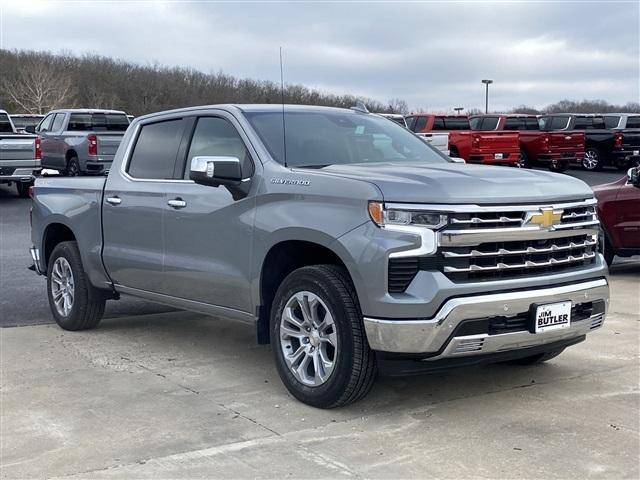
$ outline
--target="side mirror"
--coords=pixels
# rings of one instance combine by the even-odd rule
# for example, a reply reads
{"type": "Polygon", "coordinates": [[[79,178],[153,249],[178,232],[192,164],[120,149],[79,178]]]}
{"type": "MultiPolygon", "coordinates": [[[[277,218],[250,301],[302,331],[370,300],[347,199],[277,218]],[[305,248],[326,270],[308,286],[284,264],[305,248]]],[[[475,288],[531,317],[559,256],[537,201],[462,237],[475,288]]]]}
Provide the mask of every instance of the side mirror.
{"type": "Polygon", "coordinates": [[[639,187],[640,187],[640,165],[639,167],[631,168],[627,171],[628,182],[634,186],[639,187]]]}
{"type": "Polygon", "coordinates": [[[234,186],[239,184],[242,180],[242,174],[240,161],[237,157],[221,156],[197,156],[192,159],[190,167],[189,178],[199,184],[212,186],[216,187],[222,185],[234,186]]]}
{"type": "Polygon", "coordinates": [[[36,132],[35,128],[37,128],[33,125],[29,125],[24,128],[24,130],[26,133],[35,134],[36,132]]]}
{"type": "Polygon", "coordinates": [[[466,162],[463,158],[455,157],[450,157],[452,162],[455,163],[466,163],[466,162]]]}

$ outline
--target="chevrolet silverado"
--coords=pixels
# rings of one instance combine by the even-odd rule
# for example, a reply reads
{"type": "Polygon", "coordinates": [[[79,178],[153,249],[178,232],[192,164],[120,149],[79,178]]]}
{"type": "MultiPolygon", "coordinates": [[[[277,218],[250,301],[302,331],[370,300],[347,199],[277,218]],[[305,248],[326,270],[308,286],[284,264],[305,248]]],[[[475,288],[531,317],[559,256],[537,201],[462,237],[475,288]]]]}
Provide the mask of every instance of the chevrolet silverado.
{"type": "Polygon", "coordinates": [[[127,294],[197,312],[239,320],[255,327],[258,343],[271,343],[275,364],[284,385],[298,400],[325,409],[352,403],[368,393],[377,374],[406,374],[492,362],[534,364],[553,358],[603,325],[609,298],[606,265],[598,249],[599,224],[592,190],[580,180],[547,172],[455,163],[406,129],[360,107],[350,110],[321,107],[269,105],[216,105],[161,112],[136,118],[126,133],[107,177],[41,178],[35,183],[32,210],[32,268],[45,276],[52,317],[65,330],[81,330],[98,326],[107,301],[127,294]]]}

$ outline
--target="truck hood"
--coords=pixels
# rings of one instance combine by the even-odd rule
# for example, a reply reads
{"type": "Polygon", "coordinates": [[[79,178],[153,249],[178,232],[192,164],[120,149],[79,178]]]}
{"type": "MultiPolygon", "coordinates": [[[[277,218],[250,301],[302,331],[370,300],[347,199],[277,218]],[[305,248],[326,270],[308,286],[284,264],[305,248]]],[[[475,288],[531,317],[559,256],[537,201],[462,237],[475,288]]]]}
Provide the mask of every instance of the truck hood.
{"type": "Polygon", "coordinates": [[[484,204],[525,203],[542,203],[581,199],[593,197],[593,192],[589,186],[582,181],[566,175],[517,168],[449,163],[443,164],[427,164],[397,163],[387,163],[340,165],[333,165],[322,168],[319,172],[371,182],[381,190],[385,201],[392,202],[457,204],[474,203],[484,204]]]}

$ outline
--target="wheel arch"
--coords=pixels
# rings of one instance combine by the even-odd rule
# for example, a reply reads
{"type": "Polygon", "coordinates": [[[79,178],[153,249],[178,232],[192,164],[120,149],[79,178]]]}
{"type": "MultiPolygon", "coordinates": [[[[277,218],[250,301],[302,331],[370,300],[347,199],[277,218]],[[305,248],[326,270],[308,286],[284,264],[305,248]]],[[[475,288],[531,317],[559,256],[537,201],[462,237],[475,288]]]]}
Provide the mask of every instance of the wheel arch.
{"type": "Polygon", "coordinates": [[[266,253],[261,263],[259,279],[259,299],[257,317],[257,333],[258,343],[264,344],[269,343],[269,326],[272,303],[278,288],[287,275],[299,268],[312,265],[327,264],[337,265],[344,268],[349,277],[353,281],[346,262],[337,251],[333,244],[328,245],[323,243],[306,239],[286,239],[273,244],[266,253]]]}
{"type": "Polygon", "coordinates": [[[57,245],[65,241],[77,241],[76,236],[71,228],[66,224],[59,222],[52,222],[43,230],[42,245],[42,259],[45,272],[48,265],[50,256],[57,245]]]}

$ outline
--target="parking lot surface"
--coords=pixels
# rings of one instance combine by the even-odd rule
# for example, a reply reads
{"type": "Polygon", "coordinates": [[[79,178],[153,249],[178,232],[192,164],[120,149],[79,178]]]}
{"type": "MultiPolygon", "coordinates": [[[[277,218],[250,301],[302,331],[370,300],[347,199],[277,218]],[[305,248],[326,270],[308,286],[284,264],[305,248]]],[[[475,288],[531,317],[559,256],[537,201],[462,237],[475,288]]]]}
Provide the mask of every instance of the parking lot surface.
{"type": "Polygon", "coordinates": [[[12,198],[13,192],[4,187],[0,191],[0,314],[2,325],[24,325],[19,328],[0,328],[0,478],[185,478],[208,477],[245,478],[593,478],[639,478],[640,441],[640,263],[637,258],[617,261],[611,271],[611,305],[605,326],[545,365],[526,367],[500,365],[456,370],[427,376],[379,379],[369,397],[344,409],[326,411],[312,408],[293,400],[279,381],[268,346],[255,345],[255,332],[245,325],[130,300],[108,303],[108,316],[96,330],[72,333],[51,325],[43,279],[28,271],[28,201],[12,198]]]}

